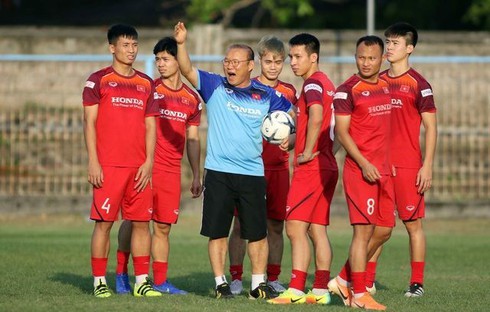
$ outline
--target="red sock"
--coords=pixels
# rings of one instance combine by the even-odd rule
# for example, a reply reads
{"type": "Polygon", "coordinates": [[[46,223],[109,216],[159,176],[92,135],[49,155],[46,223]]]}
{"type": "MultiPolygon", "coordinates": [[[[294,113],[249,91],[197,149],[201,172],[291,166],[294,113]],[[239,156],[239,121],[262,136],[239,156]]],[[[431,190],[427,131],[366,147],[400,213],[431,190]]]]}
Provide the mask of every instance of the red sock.
{"type": "Polygon", "coordinates": [[[108,258],[96,258],[92,257],[91,259],[92,273],[93,276],[105,276],[106,274],[106,270],[107,266],[108,258]]]}
{"type": "Polygon", "coordinates": [[[424,274],[425,262],[411,262],[411,268],[412,270],[410,283],[412,284],[414,283],[423,284],[424,282],[424,274]]]}
{"type": "Polygon", "coordinates": [[[338,276],[348,282],[352,281],[351,280],[351,270],[349,260],[347,260],[343,267],[338,276]]]}
{"type": "Polygon", "coordinates": [[[127,274],[128,272],[128,265],[130,254],[130,252],[123,251],[119,250],[117,250],[117,259],[116,274],[120,274],[124,273],[127,274]]]}
{"type": "Polygon", "coordinates": [[[167,262],[160,262],[154,261],[152,265],[153,270],[153,274],[154,284],[156,285],[160,285],[164,283],[165,282],[167,278],[168,264],[167,262]]]}
{"type": "Polygon", "coordinates": [[[243,265],[241,264],[237,265],[230,265],[229,271],[230,271],[231,276],[231,280],[242,280],[243,269],[243,265]]]}
{"type": "Polygon", "coordinates": [[[292,271],[290,285],[289,283],[289,287],[294,288],[299,290],[304,291],[305,286],[306,282],[307,272],[302,271],[293,269],[292,271]]]}
{"type": "Polygon", "coordinates": [[[366,292],[366,281],[365,283],[366,277],[366,272],[351,272],[352,283],[352,287],[354,294],[361,294],[366,292]]]}
{"type": "Polygon", "coordinates": [[[281,265],[279,264],[268,264],[267,267],[267,277],[268,281],[277,281],[279,276],[281,272],[281,265]]]}
{"type": "Polygon", "coordinates": [[[366,266],[366,286],[368,287],[372,287],[375,281],[376,271],[377,262],[368,262],[366,266]]]}
{"type": "Polygon", "coordinates": [[[313,284],[313,288],[322,289],[326,289],[329,287],[327,286],[330,279],[330,271],[326,270],[316,270],[315,272],[315,276],[313,284]]]}
{"type": "Polygon", "coordinates": [[[138,257],[133,256],[132,259],[133,259],[134,271],[135,276],[144,275],[149,273],[150,256],[149,255],[147,256],[136,256],[138,257]]]}

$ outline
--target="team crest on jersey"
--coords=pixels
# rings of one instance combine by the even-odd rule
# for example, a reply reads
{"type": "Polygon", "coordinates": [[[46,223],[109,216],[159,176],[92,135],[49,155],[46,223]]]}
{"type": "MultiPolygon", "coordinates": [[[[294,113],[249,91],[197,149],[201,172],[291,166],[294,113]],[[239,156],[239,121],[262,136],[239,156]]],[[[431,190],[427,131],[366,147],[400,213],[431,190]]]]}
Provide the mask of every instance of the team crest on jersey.
{"type": "Polygon", "coordinates": [[[261,100],[261,95],[256,93],[252,93],[251,97],[255,100],[261,100]]]}
{"type": "Polygon", "coordinates": [[[146,90],[145,86],[141,85],[137,85],[136,88],[137,86],[137,91],[141,92],[145,92],[146,90]]]}
{"type": "Polygon", "coordinates": [[[110,85],[108,86],[115,87],[118,85],[117,82],[109,82],[108,84],[110,85]]]}
{"type": "Polygon", "coordinates": [[[400,92],[407,93],[410,91],[410,87],[406,85],[401,85],[400,88],[400,92]]]}
{"type": "Polygon", "coordinates": [[[361,93],[362,95],[367,97],[368,95],[369,97],[370,93],[368,90],[366,90],[361,93]]]}
{"type": "Polygon", "coordinates": [[[189,99],[185,97],[181,97],[181,102],[186,105],[190,105],[189,99]]]}
{"type": "Polygon", "coordinates": [[[383,91],[385,94],[389,94],[389,90],[388,87],[382,87],[383,91]]]}
{"type": "Polygon", "coordinates": [[[283,96],[282,93],[276,90],[275,93],[278,97],[282,97],[283,96]]]}

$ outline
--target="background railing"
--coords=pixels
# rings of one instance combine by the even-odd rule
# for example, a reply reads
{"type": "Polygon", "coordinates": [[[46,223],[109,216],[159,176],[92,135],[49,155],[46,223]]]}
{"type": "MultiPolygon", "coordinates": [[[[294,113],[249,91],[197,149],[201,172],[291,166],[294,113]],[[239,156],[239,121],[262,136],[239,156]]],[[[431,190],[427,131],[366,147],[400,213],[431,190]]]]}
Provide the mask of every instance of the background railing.
{"type": "MultiPolygon", "coordinates": [[[[46,75],[39,75],[39,86],[25,85],[29,92],[39,92],[42,96],[35,100],[19,102],[15,105],[2,106],[0,97],[0,196],[50,195],[55,196],[85,196],[91,193],[86,178],[86,154],[83,136],[81,93],[84,81],[89,73],[110,62],[111,57],[103,55],[18,55],[0,55],[0,65],[3,73],[21,70],[25,76],[42,72],[46,75]],[[76,88],[46,85],[49,75],[56,75],[67,70],[71,76],[79,71],[88,74],[76,76],[76,88]],[[55,105],[49,102],[51,94],[64,100],[69,99],[72,104],[55,105]],[[43,70],[35,69],[29,72],[29,64],[47,63],[43,70]]],[[[434,165],[434,188],[426,195],[430,203],[455,203],[490,202],[490,83],[490,57],[459,56],[447,57],[414,57],[411,64],[429,80],[434,90],[438,112],[439,133],[437,153],[434,165]]],[[[321,67],[337,85],[356,72],[352,57],[321,57],[321,67]]],[[[221,72],[220,55],[192,56],[196,65],[201,68],[221,72]]],[[[152,55],[139,55],[139,63],[150,76],[155,75],[152,55]]],[[[18,88],[18,83],[6,77],[2,96],[23,98],[19,91],[9,92],[9,84],[18,88]]],[[[302,81],[291,73],[286,64],[282,79],[291,82],[299,89],[302,81]]],[[[188,185],[191,174],[185,159],[183,169],[183,184],[188,185]]],[[[205,143],[206,125],[204,116],[200,134],[205,143]]],[[[342,191],[340,182],[335,198],[340,199],[342,191]]],[[[338,156],[340,165],[343,157],[341,152],[338,156]]],[[[187,192],[187,185],[182,189],[187,192]]]]}

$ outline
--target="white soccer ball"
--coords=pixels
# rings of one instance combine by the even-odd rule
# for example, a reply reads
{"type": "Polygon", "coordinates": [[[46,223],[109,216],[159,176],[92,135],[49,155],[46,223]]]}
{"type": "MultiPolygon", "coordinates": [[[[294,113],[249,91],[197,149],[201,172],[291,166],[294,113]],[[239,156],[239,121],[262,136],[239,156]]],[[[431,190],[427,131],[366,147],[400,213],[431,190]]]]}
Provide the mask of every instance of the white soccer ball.
{"type": "Polygon", "coordinates": [[[269,143],[278,145],[287,137],[291,134],[295,132],[295,128],[293,120],[289,114],[283,111],[272,111],[267,114],[262,121],[261,130],[262,137],[269,143]]]}

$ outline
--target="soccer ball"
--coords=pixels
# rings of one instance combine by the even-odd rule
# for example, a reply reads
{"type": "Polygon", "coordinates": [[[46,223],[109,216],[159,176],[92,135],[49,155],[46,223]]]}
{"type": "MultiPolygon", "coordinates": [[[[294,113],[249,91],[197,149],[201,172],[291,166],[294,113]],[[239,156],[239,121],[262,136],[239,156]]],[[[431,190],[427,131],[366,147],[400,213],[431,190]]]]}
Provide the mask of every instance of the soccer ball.
{"type": "Polygon", "coordinates": [[[289,114],[283,111],[272,111],[267,114],[263,119],[261,127],[261,132],[263,139],[270,143],[278,145],[287,137],[291,134],[295,132],[295,128],[293,120],[289,114]]]}

